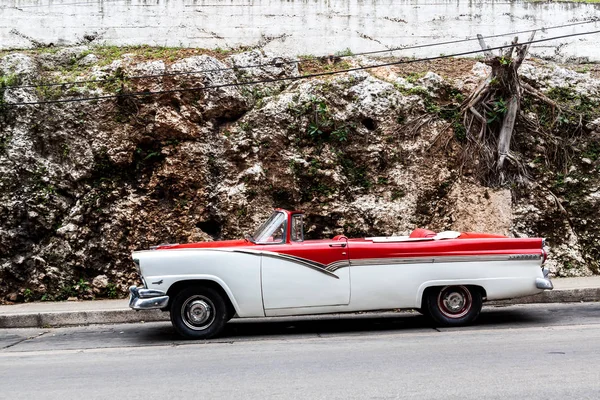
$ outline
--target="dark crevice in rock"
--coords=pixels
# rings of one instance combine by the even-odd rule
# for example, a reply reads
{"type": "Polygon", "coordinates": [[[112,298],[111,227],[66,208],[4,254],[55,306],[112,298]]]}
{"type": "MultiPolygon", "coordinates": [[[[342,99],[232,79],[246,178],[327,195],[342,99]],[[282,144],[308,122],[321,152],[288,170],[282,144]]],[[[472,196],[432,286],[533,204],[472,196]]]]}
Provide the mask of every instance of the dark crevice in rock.
{"type": "Polygon", "coordinates": [[[371,118],[364,118],[361,122],[364,127],[371,131],[375,130],[377,128],[377,124],[376,121],[371,118]]]}

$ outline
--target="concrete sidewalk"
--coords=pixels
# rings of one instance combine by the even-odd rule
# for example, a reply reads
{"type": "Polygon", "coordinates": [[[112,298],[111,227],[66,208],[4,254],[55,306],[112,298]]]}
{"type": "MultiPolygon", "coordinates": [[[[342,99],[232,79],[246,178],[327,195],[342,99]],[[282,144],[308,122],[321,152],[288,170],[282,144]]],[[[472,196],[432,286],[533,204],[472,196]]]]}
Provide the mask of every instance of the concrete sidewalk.
{"type": "MultiPolygon", "coordinates": [[[[28,303],[0,306],[0,328],[50,327],[55,326],[121,323],[164,321],[169,320],[169,313],[158,311],[134,311],[128,308],[128,299],[116,300],[79,301],[73,302],[50,302],[28,303]]],[[[593,302],[600,301],[600,276],[579,278],[556,278],[552,280],[555,288],[554,290],[544,292],[538,295],[521,298],[485,303],[489,305],[503,305],[540,303],[593,302]]]]}
{"type": "Polygon", "coordinates": [[[157,310],[141,311],[133,311],[128,306],[128,298],[119,300],[100,300],[65,302],[39,302],[0,306],[0,328],[50,327],[58,326],[98,324],[145,322],[169,320],[169,314],[157,310]]]}

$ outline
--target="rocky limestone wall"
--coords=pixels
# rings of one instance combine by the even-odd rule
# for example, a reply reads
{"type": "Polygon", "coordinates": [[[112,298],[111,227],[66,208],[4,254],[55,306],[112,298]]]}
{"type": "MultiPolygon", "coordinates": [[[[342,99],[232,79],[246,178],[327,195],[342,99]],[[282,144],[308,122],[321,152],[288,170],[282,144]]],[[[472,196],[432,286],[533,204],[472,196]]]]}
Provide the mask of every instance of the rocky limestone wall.
{"type": "MultiPolygon", "coordinates": [[[[450,114],[485,73],[485,66],[472,59],[371,69],[317,79],[246,86],[234,86],[101,101],[9,107],[5,103],[177,88],[190,88],[268,78],[294,77],[313,70],[295,63],[234,70],[225,68],[287,60],[258,50],[237,54],[197,54],[193,52],[161,58],[164,54],[129,53],[107,61],[101,48],[69,48],[55,52],[6,53],[0,60],[1,91],[0,120],[0,301],[20,301],[121,296],[138,278],[130,258],[131,251],[157,244],[237,238],[252,230],[276,207],[303,209],[307,214],[307,238],[320,238],[342,233],[351,236],[406,234],[416,227],[494,232],[516,236],[541,236],[549,238],[552,272],[560,277],[599,273],[598,214],[600,210],[600,119],[587,121],[578,134],[565,130],[573,145],[565,164],[554,164],[547,140],[519,126],[514,145],[528,162],[529,185],[493,189],[480,185],[470,170],[459,172],[461,150],[465,142],[450,114]],[[7,83],[22,85],[66,79],[98,79],[118,76],[203,70],[212,72],[96,84],[59,88],[6,88],[7,83]]],[[[579,72],[537,60],[524,65],[523,70],[530,82],[551,95],[557,92],[586,105],[599,103],[600,81],[587,71],[579,72]]],[[[356,58],[341,66],[372,65],[376,60],[356,58]]],[[[313,60],[312,68],[331,69],[340,66],[313,60]]]]}

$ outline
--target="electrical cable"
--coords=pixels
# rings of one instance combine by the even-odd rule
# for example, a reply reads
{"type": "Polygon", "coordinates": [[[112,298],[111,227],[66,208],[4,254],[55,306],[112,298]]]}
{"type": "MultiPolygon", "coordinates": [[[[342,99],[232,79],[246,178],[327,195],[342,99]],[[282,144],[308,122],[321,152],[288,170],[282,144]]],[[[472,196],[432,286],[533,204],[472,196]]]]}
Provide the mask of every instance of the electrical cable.
{"type": "Polygon", "coordinates": [[[352,68],[342,70],[322,72],[300,76],[269,79],[245,82],[230,83],[194,88],[182,88],[154,91],[133,92],[114,95],[110,95],[72,99],[61,99],[44,101],[11,103],[4,103],[8,106],[37,105],[90,101],[117,98],[146,96],[173,93],[200,91],[228,87],[246,86],[265,83],[271,83],[283,81],[295,81],[317,77],[339,74],[388,66],[413,63],[441,59],[458,57],[525,45],[529,45],[554,40],[600,33],[600,30],[596,30],[552,37],[528,41],[514,44],[510,44],[483,49],[426,58],[405,60],[352,68]]]}
{"type": "MultiPolygon", "coordinates": [[[[70,82],[21,85],[17,86],[10,86],[5,89],[11,89],[39,87],[69,87],[93,83],[113,82],[120,80],[135,80],[151,78],[155,78],[209,73],[232,70],[247,69],[278,66],[289,64],[301,64],[311,61],[311,59],[300,59],[302,60],[283,61],[241,66],[201,70],[174,72],[159,74],[154,74],[127,76],[120,78],[110,78],[85,80],[70,82]]],[[[365,52],[342,55],[329,55],[320,57],[316,56],[315,59],[330,57],[344,58],[384,53],[389,53],[397,51],[432,47],[446,45],[478,40],[478,37],[461,39],[449,41],[432,43],[365,52]]],[[[581,25],[585,25],[591,23],[600,22],[596,19],[588,21],[545,27],[486,36],[482,37],[485,39],[528,33],[539,30],[543,31],[581,25]]]]}

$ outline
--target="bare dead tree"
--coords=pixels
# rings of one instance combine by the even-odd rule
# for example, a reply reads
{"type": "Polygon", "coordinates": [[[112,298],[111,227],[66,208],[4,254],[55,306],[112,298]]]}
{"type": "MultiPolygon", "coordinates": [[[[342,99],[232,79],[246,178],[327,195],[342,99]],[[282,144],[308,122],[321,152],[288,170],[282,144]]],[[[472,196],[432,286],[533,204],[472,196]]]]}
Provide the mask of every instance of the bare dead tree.
{"type": "MultiPolygon", "coordinates": [[[[518,70],[525,58],[529,49],[529,44],[518,45],[518,37],[514,38],[510,47],[499,51],[499,55],[494,55],[485,42],[482,36],[478,35],[480,45],[484,51],[485,63],[491,67],[491,73],[462,104],[461,112],[469,143],[466,149],[465,155],[472,160],[476,157],[479,170],[482,166],[487,174],[496,177],[491,183],[501,184],[505,182],[505,165],[507,161],[514,165],[519,172],[517,175],[521,181],[527,179],[526,170],[516,155],[511,152],[510,146],[519,112],[522,94],[524,89],[518,75],[518,70]]],[[[528,42],[533,41],[535,30],[529,38],[528,42]]],[[[537,93],[536,89],[528,87],[537,93]]]]}

